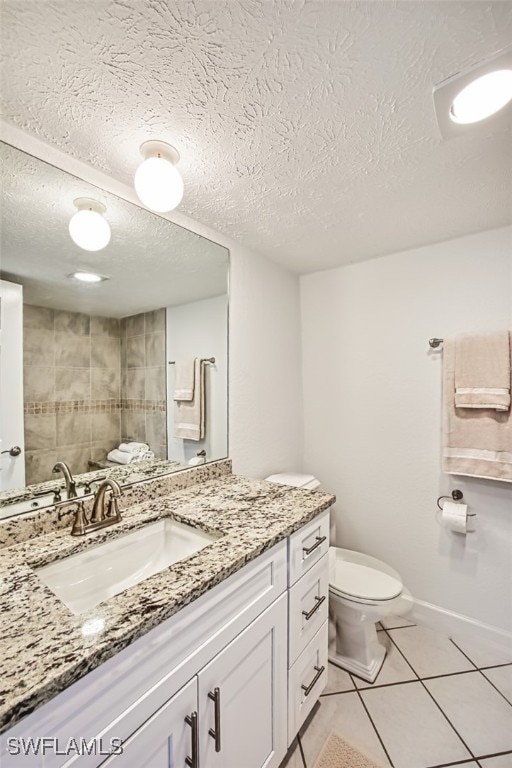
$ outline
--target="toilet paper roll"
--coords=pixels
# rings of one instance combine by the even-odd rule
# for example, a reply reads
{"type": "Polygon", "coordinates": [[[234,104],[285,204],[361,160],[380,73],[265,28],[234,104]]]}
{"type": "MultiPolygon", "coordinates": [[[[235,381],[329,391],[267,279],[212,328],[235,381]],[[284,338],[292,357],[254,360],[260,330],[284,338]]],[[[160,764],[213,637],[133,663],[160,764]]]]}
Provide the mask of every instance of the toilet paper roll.
{"type": "Polygon", "coordinates": [[[450,530],[461,533],[467,533],[468,513],[468,508],[466,504],[459,503],[454,501],[446,500],[443,504],[441,517],[443,526],[450,530]]]}

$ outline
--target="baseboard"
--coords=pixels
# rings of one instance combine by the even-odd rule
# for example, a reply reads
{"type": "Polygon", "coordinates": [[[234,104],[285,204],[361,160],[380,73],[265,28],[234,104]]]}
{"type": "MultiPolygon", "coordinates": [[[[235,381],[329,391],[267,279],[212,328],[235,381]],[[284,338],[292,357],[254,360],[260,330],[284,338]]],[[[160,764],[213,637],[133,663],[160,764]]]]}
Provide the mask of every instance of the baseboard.
{"type": "Polygon", "coordinates": [[[404,613],[410,621],[445,633],[454,638],[467,639],[481,644],[490,649],[510,655],[512,647],[512,633],[468,617],[440,607],[408,596],[404,596],[404,613]]]}

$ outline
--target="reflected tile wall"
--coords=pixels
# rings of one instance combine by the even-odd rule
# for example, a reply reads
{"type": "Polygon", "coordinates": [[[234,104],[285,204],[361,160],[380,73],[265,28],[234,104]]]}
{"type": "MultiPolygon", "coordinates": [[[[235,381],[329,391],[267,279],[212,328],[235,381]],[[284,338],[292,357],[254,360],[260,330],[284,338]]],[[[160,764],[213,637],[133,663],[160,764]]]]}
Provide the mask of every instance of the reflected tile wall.
{"type": "Polygon", "coordinates": [[[24,378],[26,473],[26,484],[53,479],[51,469],[57,460],[67,461],[73,473],[87,472],[89,460],[105,460],[106,453],[121,442],[121,354],[120,321],[114,318],[98,317],[24,304],[24,378]]]}
{"type": "Polygon", "coordinates": [[[158,458],[167,458],[166,409],[166,347],[165,330],[166,326],[165,309],[161,309],[128,317],[121,319],[121,399],[122,403],[121,416],[121,429],[123,440],[134,440],[147,443],[158,458]]]}

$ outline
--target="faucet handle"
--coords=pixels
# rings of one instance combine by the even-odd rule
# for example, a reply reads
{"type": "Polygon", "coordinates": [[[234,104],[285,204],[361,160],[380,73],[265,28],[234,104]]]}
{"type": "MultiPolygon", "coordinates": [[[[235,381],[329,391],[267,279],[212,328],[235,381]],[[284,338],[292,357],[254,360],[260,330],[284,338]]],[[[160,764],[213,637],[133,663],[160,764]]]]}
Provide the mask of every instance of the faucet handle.
{"type": "Polygon", "coordinates": [[[76,536],[85,535],[86,531],[86,527],[89,521],[86,514],[84,501],[77,503],[77,507],[73,524],[71,532],[71,535],[76,536]]]}

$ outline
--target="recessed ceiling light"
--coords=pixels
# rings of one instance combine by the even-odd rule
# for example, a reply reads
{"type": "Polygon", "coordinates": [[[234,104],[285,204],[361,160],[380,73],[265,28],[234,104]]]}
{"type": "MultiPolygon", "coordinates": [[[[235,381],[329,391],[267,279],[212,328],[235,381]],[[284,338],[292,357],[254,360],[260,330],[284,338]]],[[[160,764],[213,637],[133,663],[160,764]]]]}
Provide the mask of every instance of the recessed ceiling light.
{"type": "Polygon", "coordinates": [[[512,100],[512,70],[498,70],[482,75],[463,88],[453,101],[450,111],[450,117],[455,123],[468,124],[480,121],[496,113],[512,100]]]}
{"type": "Polygon", "coordinates": [[[104,215],[106,208],[101,202],[88,198],[78,198],[74,200],[74,204],[78,210],[72,217],[69,223],[69,233],[73,241],[81,248],[88,251],[97,251],[103,249],[109,243],[111,236],[110,226],[104,215]]]}
{"type": "Polygon", "coordinates": [[[434,107],[441,135],[445,138],[461,136],[468,133],[481,135],[488,134],[489,130],[499,130],[507,125],[511,115],[512,95],[512,46],[497,53],[481,63],[448,78],[434,87],[433,92],[434,107]]]}
{"type": "Polygon", "coordinates": [[[68,277],[87,283],[98,283],[109,279],[94,273],[84,272],[76,272],[69,275],[68,277]]]}

